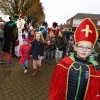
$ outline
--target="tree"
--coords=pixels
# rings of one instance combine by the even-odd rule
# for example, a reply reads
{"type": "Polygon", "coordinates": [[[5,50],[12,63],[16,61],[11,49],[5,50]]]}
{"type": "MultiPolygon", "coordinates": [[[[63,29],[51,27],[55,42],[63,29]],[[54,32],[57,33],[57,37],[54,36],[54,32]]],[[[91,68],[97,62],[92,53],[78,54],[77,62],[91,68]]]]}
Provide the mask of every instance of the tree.
{"type": "Polygon", "coordinates": [[[9,15],[12,16],[15,14],[23,13],[26,17],[27,16],[29,22],[32,22],[34,25],[37,24],[41,23],[41,19],[44,19],[42,18],[46,19],[45,18],[44,9],[41,2],[39,1],[41,0],[0,0],[0,8],[3,14],[9,15]]]}
{"type": "Polygon", "coordinates": [[[45,15],[43,10],[45,9],[42,7],[42,3],[39,3],[38,6],[37,11],[32,13],[32,14],[29,15],[30,17],[29,21],[30,20],[32,19],[32,23],[34,27],[35,24],[41,25],[43,21],[44,19],[45,21],[45,15]],[[38,17],[37,18],[37,16],[38,16],[38,17]]]}

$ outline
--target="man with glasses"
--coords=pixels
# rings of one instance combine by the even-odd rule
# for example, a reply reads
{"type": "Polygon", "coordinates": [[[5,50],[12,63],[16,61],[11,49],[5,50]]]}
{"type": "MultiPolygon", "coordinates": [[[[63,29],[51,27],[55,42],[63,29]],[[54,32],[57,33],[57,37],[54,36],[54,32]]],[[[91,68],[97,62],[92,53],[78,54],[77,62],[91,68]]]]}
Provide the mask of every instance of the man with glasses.
{"type": "Polygon", "coordinates": [[[96,28],[93,23],[89,18],[86,18],[77,28],[74,34],[75,43],[74,47],[74,51],[76,51],[70,56],[66,57],[63,59],[57,64],[52,77],[50,85],[49,98],[49,100],[100,100],[100,73],[98,63],[91,57],[90,56],[93,50],[93,48],[97,40],[98,36],[96,29],[96,28]]]}

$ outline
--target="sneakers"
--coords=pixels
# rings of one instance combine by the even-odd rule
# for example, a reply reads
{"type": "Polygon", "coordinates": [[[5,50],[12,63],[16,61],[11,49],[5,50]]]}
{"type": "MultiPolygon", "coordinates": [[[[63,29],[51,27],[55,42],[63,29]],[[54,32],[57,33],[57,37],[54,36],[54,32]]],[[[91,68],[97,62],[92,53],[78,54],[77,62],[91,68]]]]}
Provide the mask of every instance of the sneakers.
{"type": "MultiPolygon", "coordinates": [[[[11,61],[8,65],[7,63],[7,66],[14,66],[14,65],[11,61]]],[[[6,63],[2,60],[0,60],[0,63],[2,64],[6,63]]]]}
{"type": "Polygon", "coordinates": [[[25,69],[24,72],[25,73],[29,72],[25,69]]]}
{"type": "Polygon", "coordinates": [[[14,66],[14,65],[11,61],[8,65],[7,63],[7,66],[14,66]]]}
{"type": "Polygon", "coordinates": [[[6,63],[2,60],[0,60],[0,63],[2,64],[6,63]]]}

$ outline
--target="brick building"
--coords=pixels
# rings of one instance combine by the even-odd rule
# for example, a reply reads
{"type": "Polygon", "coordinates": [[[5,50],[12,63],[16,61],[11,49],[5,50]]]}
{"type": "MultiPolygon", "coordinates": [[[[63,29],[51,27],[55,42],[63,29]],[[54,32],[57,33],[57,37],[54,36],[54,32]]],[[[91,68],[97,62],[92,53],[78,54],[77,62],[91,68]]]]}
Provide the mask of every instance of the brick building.
{"type": "MultiPolygon", "coordinates": [[[[71,29],[71,30],[75,30],[78,25],[86,18],[90,18],[92,20],[96,27],[99,32],[100,32],[100,14],[93,14],[83,13],[79,13],[77,14],[66,21],[66,24],[64,28],[71,29]]],[[[63,25],[60,25],[61,28],[63,25]]]]}
{"type": "Polygon", "coordinates": [[[77,14],[71,18],[66,21],[66,28],[70,29],[75,30],[78,25],[86,18],[90,18],[92,20],[96,27],[99,32],[100,30],[100,14],[89,14],[83,13],[79,13],[77,14]]]}

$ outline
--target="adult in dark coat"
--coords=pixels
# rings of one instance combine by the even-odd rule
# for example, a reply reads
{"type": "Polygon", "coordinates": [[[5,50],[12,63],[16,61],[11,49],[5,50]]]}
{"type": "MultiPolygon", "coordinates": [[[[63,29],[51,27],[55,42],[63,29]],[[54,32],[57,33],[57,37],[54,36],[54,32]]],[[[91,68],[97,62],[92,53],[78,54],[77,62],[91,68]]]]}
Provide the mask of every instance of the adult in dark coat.
{"type": "Polygon", "coordinates": [[[15,17],[13,17],[14,19],[13,20],[11,19],[12,17],[9,17],[10,21],[5,24],[4,29],[4,40],[5,38],[4,44],[1,55],[0,62],[0,63],[4,63],[3,58],[4,58],[6,51],[8,54],[8,59],[7,66],[12,66],[13,65],[11,61],[13,52],[14,52],[15,43],[15,39],[16,40],[18,36],[18,32],[17,27],[15,23],[17,18],[15,17]]]}

